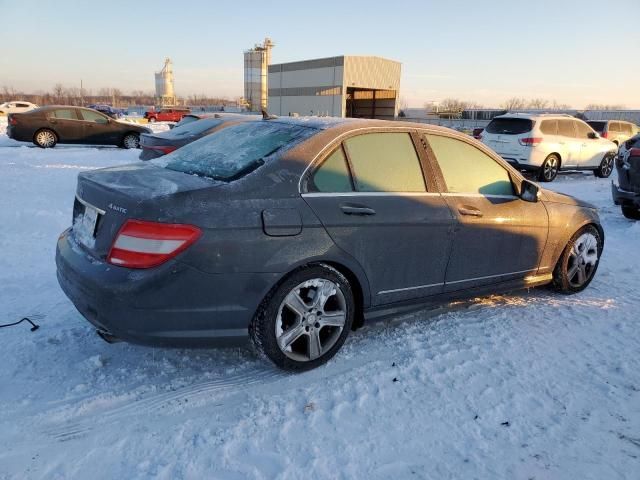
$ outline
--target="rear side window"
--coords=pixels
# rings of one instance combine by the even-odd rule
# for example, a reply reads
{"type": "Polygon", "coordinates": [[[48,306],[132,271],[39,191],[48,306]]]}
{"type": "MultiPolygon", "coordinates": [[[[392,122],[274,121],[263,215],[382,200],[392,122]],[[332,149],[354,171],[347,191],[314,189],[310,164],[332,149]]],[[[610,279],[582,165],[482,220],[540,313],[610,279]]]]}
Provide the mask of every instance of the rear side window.
{"type": "Polygon", "coordinates": [[[77,119],[76,111],[73,109],[57,109],[52,112],[51,116],[60,119],[78,120],[77,119]]]}
{"type": "Polygon", "coordinates": [[[587,122],[595,131],[601,134],[604,132],[606,126],[606,122],[602,121],[591,121],[587,122]]]}
{"type": "Polygon", "coordinates": [[[348,192],[353,191],[350,174],[348,168],[346,159],[342,147],[340,147],[328,157],[314,173],[309,184],[309,191],[318,192],[348,192]]]}
{"type": "Polygon", "coordinates": [[[531,131],[533,127],[533,121],[529,119],[513,118],[494,118],[488,125],[485,130],[489,133],[494,134],[499,134],[516,135],[525,133],[531,131]]]}
{"type": "Polygon", "coordinates": [[[609,131],[616,132],[620,132],[621,130],[620,123],[618,122],[611,122],[609,125],[609,131]]]}
{"type": "Polygon", "coordinates": [[[349,138],[344,142],[347,150],[353,171],[354,181],[357,191],[366,192],[425,192],[426,188],[419,159],[409,133],[371,133],[349,138]]]}
{"type": "Polygon", "coordinates": [[[574,127],[574,121],[567,119],[559,119],[558,122],[558,134],[562,136],[575,138],[577,134],[574,127]]]}
{"type": "Polygon", "coordinates": [[[555,120],[544,120],[541,122],[540,129],[541,133],[549,135],[557,135],[558,129],[557,121],[555,120]]]}
{"type": "Polygon", "coordinates": [[[508,171],[492,158],[477,148],[461,140],[439,135],[425,135],[435,155],[443,175],[449,193],[493,195],[515,195],[508,171]]]}
{"type": "Polygon", "coordinates": [[[271,155],[282,152],[317,133],[317,129],[309,127],[269,121],[249,122],[228,127],[206,136],[177,150],[170,154],[151,162],[159,166],[173,170],[223,181],[231,181],[242,177],[262,165],[271,155]]]}

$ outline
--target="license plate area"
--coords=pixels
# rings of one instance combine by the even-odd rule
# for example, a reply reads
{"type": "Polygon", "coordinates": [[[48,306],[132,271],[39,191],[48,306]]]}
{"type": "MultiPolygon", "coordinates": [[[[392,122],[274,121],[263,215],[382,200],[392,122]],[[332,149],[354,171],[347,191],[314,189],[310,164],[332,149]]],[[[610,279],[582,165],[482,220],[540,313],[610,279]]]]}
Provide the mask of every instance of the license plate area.
{"type": "Polygon", "coordinates": [[[96,232],[97,226],[101,216],[104,212],[82,200],[77,197],[74,205],[74,209],[72,229],[75,237],[81,244],[90,249],[95,247],[96,232]]]}

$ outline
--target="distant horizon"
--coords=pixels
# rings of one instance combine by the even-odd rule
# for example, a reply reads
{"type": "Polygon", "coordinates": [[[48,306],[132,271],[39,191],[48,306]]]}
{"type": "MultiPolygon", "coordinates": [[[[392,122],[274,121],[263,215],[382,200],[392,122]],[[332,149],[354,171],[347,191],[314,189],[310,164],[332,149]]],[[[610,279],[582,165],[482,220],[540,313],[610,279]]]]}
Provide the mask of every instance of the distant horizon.
{"type": "MultiPolygon", "coordinates": [[[[243,51],[269,37],[273,39],[272,64],[349,54],[380,56],[402,62],[400,101],[409,108],[421,108],[426,103],[453,98],[497,109],[510,98],[537,99],[565,104],[581,111],[589,104],[621,105],[628,109],[640,109],[640,94],[636,86],[640,66],[632,61],[621,65],[621,59],[634,58],[640,37],[638,30],[621,28],[617,22],[603,21],[602,3],[592,0],[538,1],[534,10],[503,0],[496,0],[477,5],[455,0],[446,2],[408,0],[396,2],[390,18],[361,0],[345,3],[327,0],[321,9],[309,13],[308,6],[289,0],[280,2],[277,9],[255,1],[239,5],[222,5],[198,1],[189,3],[184,19],[175,20],[175,3],[159,0],[150,6],[118,0],[99,5],[78,1],[48,2],[0,0],[0,17],[7,19],[29,18],[28,22],[10,21],[1,28],[0,43],[5,46],[0,61],[0,89],[4,86],[26,93],[51,92],[56,83],[78,88],[82,79],[85,89],[117,88],[128,94],[135,90],[154,91],[154,72],[160,70],[165,57],[173,58],[176,94],[184,98],[194,95],[235,99],[243,94],[243,51]],[[348,18],[359,19],[355,22],[344,22],[348,18]],[[335,11],[344,12],[336,20],[335,11]]],[[[606,5],[630,18],[640,18],[640,3],[634,0],[617,0],[606,5]]]]}

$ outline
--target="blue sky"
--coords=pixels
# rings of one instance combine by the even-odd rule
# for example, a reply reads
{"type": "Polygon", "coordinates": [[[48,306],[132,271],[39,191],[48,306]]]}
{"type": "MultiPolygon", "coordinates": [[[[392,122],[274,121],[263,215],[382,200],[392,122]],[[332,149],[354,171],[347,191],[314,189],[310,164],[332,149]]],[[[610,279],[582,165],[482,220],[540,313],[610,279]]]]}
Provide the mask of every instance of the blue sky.
{"type": "Polygon", "coordinates": [[[137,89],[153,91],[153,72],[160,69],[166,55],[173,59],[177,94],[186,95],[197,93],[235,97],[242,95],[242,52],[268,35],[275,43],[273,63],[345,54],[382,56],[402,62],[401,96],[411,107],[453,96],[492,107],[513,96],[554,100],[580,108],[589,103],[614,103],[640,109],[638,50],[640,46],[640,0],[472,1],[411,1],[377,2],[324,0],[320,2],[288,1],[255,2],[173,1],[64,1],[0,0],[0,84],[26,91],[51,90],[55,83],[79,85],[81,78],[86,88],[116,87],[126,91],[137,89]]]}

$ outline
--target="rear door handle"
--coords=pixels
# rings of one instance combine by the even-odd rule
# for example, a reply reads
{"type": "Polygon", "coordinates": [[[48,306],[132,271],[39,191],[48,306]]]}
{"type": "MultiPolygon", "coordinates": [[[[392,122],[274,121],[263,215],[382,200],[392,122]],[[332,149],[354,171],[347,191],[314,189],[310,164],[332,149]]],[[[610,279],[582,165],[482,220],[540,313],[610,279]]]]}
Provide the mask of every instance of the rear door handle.
{"type": "Polygon", "coordinates": [[[461,215],[463,215],[481,217],[483,216],[482,212],[478,209],[472,208],[459,207],[458,210],[461,215]]]}
{"type": "Polygon", "coordinates": [[[376,211],[371,208],[362,205],[346,204],[341,204],[340,208],[344,214],[351,215],[375,215],[376,211]]]}

